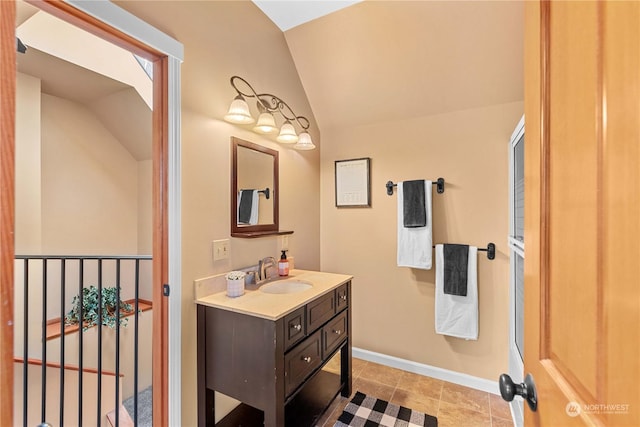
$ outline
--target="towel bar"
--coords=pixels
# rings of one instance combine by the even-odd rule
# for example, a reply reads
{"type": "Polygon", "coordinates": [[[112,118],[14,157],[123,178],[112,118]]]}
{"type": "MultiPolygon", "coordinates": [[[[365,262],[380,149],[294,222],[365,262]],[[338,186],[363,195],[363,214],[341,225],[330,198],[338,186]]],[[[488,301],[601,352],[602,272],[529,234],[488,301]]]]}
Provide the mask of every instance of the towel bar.
{"type": "MultiPolygon", "coordinates": [[[[478,248],[478,251],[482,251],[487,252],[487,257],[490,261],[491,260],[495,259],[495,244],[493,243],[489,243],[486,248],[478,248]]],[[[434,250],[435,249],[435,245],[433,245],[434,250]]]]}
{"type": "MultiPolygon", "coordinates": [[[[432,182],[432,185],[436,185],[437,187],[437,193],[444,193],[445,186],[445,182],[444,178],[440,177],[436,181],[432,182]]],[[[386,184],[387,193],[389,196],[393,195],[393,187],[397,187],[397,183],[393,183],[392,181],[388,181],[386,184]]]]}
{"type": "MultiPolygon", "coordinates": [[[[267,200],[270,198],[270,191],[268,187],[263,190],[258,190],[258,193],[260,193],[264,194],[267,200]]],[[[247,191],[245,190],[239,190],[242,191],[247,191]]]]}

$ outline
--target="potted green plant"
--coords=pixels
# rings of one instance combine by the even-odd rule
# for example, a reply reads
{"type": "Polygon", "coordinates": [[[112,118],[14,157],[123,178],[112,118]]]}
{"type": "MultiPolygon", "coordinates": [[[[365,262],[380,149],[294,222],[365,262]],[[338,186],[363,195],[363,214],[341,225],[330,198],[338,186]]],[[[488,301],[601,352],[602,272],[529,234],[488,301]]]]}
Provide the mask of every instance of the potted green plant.
{"type": "Polygon", "coordinates": [[[128,319],[122,319],[126,313],[133,311],[132,305],[124,302],[120,299],[119,304],[120,312],[118,316],[116,313],[117,291],[116,287],[102,287],[101,298],[100,297],[99,289],[92,285],[87,288],[83,288],[82,297],[82,317],[80,314],[80,300],[78,295],[73,297],[72,304],[72,308],[65,317],[65,325],[76,325],[80,323],[81,316],[84,330],[99,324],[100,319],[99,308],[101,305],[101,315],[102,325],[114,328],[119,317],[120,324],[126,326],[128,319]]]}

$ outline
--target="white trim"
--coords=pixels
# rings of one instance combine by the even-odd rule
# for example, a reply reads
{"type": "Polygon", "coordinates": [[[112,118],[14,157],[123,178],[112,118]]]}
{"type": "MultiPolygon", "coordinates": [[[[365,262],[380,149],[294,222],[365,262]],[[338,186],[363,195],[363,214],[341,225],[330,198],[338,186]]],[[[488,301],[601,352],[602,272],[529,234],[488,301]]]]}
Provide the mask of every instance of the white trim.
{"type": "Polygon", "coordinates": [[[182,44],[139,18],[109,1],[103,0],[95,0],[91,1],[83,0],[63,0],[67,3],[81,11],[142,42],[148,46],[162,53],[180,60],[184,61],[184,48],[182,44]]]}
{"type": "Polygon", "coordinates": [[[182,401],[181,390],[181,289],[181,171],[180,167],[181,137],[181,95],[180,64],[184,58],[184,48],[182,44],[144,21],[116,5],[106,0],[63,0],[75,8],[136,39],[146,45],[167,56],[169,61],[167,78],[168,82],[167,100],[168,164],[168,272],[171,289],[168,311],[169,320],[168,341],[168,360],[170,365],[168,383],[168,411],[169,425],[181,425],[181,405],[182,401]]]}
{"type": "Polygon", "coordinates": [[[354,347],[352,350],[353,357],[395,368],[446,381],[493,394],[499,395],[499,389],[498,382],[462,373],[399,358],[354,347]]]}
{"type": "Polygon", "coordinates": [[[524,114],[519,121],[511,136],[510,141],[512,148],[516,145],[515,144],[521,137],[524,133],[525,119],[524,114]]]}
{"type": "MultiPolygon", "coordinates": [[[[521,383],[523,379],[524,366],[520,354],[515,345],[515,338],[511,344],[510,342],[509,361],[509,369],[510,375],[515,383],[521,383]]],[[[522,427],[524,422],[524,401],[521,399],[515,399],[509,403],[512,419],[517,427],[522,427]]]]}
{"type": "MultiPolygon", "coordinates": [[[[508,346],[509,374],[514,382],[518,383],[522,382],[524,369],[522,358],[516,344],[516,306],[515,271],[515,258],[516,254],[524,259],[525,243],[512,237],[515,229],[514,194],[514,153],[515,147],[524,135],[525,131],[524,115],[522,117],[512,134],[509,143],[509,228],[508,244],[510,251],[509,309],[509,333],[508,346]]],[[[514,399],[509,405],[514,424],[519,427],[523,426],[523,401],[519,399],[514,399]]]]}
{"type": "Polygon", "coordinates": [[[524,252],[525,248],[524,247],[524,243],[519,240],[516,239],[511,236],[509,236],[508,243],[509,248],[515,252],[523,258],[525,257],[524,252]]]}
{"type": "Polygon", "coordinates": [[[182,348],[181,337],[181,327],[182,323],[181,306],[182,301],[181,292],[182,273],[181,268],[181,171],[181,96],[180,59],[169,56],[168,61],[168,124],[168,238],[168,257],[169,261],[168,272],[170,287],[168,330],[168,362],[171,366],[168,370],[168,425],[177,426],[182,424],[181,415],[181,352],[182,348]]]}
{"type": "MultiPolygon", "coordinates": [[[[515,172],[514,167],[514,151],[517,144],[523,136],[525,131],[524,126],[524,114],[512,134],[509,144],[509,236],[513,236],[515,231],[514,192],[515,194],[514,185],[514,176],[515,172]]],[[[522,248],[520,249],[524,250],[524,242],[521,242],[522,248]]]]}

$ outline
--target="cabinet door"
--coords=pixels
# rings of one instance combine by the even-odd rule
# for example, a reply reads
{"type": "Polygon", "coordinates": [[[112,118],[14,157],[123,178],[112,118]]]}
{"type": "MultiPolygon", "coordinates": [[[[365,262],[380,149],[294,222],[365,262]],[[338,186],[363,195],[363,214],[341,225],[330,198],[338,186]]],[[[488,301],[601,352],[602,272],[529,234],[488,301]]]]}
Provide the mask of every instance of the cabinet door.
{"type": "Polygon", "coordinates": [[[323,359],[325,359],[347,338],[347,312],[345,311],[338,315],[323,327],[322,331],[323,341],[323,359]]]}
{"type": "Polygon", "coordinates": [[[312,372],[320,366],[322,361],[321,336],[321,330],[317,332],[302,342],[289,353],[285,357],[285,393],[287,396],[293,392],[312,372]]]}
{"type": "Polygon", "coordinates": [[[285,340],[284,347],[287,350],[306,335],[305,307],[303,306],[286,316],[284,322],[284,336],[285,340]]]}
{"type": "Polygon", "coordinates": [[[337,301],[337,310],[338,312],[343,309],[347,307],[349,304],[349,293],[348,295],[349,288],[349,284],[351,283],[346,283],[338,288],[336,291],[337,301]]]}

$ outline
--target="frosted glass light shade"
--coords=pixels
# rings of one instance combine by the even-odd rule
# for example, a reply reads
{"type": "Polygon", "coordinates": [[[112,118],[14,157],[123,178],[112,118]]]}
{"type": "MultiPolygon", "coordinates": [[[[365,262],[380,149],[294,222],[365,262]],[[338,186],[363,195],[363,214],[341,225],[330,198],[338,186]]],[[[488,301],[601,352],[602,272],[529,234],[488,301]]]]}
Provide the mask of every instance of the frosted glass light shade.
{"type": "Polygon", "coordinates": [[[228,111],[227,115],[224,116],[224,120],[231,123],[240,124],[249,124],[254,122],[254,120],[250,113],[249,106],[241,95],[237,95],[234,99],[231,104],[228,111]]]}
{"type": "Polygon", "coordinates": [[[295,143],[298,141],[298,137],[293,126],[290,121],[287,120],[282,126],[280,132],[279,136],[276,138],[278,142],[283,143],[295,143]]]}
{"type": "Polygon", "coordinates": [[[275,124],[275,120],[272,114],[268,112],[262,112],[258,118],[256,125],[253,129],[253,131],[262,134],[272,134],[277,132],[278,130],[275,124]]]}
{"type": "Polygon", "coordinates": [[[298,142],[293,146],[294,149],[301,150],[311,150],[316,148],[312,141],[310,134],[306,132],[302,132],[299,136],[298,142]]]}

